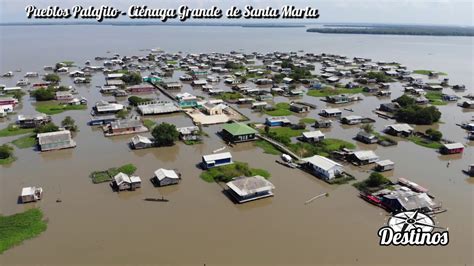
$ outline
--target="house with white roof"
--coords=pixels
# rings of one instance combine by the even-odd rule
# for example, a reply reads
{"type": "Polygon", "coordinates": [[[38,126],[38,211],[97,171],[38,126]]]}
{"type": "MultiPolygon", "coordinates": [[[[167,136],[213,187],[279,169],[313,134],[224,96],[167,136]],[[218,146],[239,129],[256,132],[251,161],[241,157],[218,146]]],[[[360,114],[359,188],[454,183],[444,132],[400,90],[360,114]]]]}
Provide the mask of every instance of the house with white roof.
{"type": "Polygon", "coordinates": [[[314,156],[302,159],[305,163],[306,168],[314,175],[325,180],[329,180],[333,179],[342,174],[344,170],[342,165],[332,160],[322,156],[314,155],[314,156]]]}
{"type": "Polygon", "coordinates": [[[275,189],[274,185],[263,177],[258,175],[257,176],[247,177],[243,177],[237,178],[227,183],[226,184],[228,188],[227,192],[239,203],[243,203],[255,200],[273,196],[273,189],[275,189]]]}
{"type": "Polygon", "coordinates": [[[364,165],[374,163],[378,161],[379,159],[379,157],[371,150],[362,150],[360,151],[356,151],[349,155],[349,160],[359,165],[364,165]]]}
{"type": "Polygon", "coordinates": [[[157,186],[165,186],[169,185],[178,184],[181,178],[174,170],[170,170],[162,168],[159,168],[161,169],[157,169],[154,173],[154,177],[152,179],[152,183],[156,185],[157,186]]]}
{"type": "Polygon", "coordinates": [[[41,199],[43,191],[44,190],[40,187],[36,187],[32,186],[34,187],[26,187],[22,188],[22,191],[20,196],[22,204],[23,203],[34,202],[41,199]]]}
{"type": "Polygon", "coordinates": [[[384,132],[391,135],[396,136],[411,136],[409,135],[413,134],[414,130],[410,125],[406,124],[392,124],[394,125],[389,125],[385,127],[384,132]]]}
{"type": "Polygon", "coordinates": [[[116,175],[113,178],[112,183],[111,181],[111,186],[119,191],[126,190],[134,190],[141,187],[141,181],[140,177],[136,176],[129,176],[126,174],[121,172],[116,175]]]}
{"type": "Polygon", "coordinates": [[[315,131],[313,131],[303,132],[301,137],[303,141],[310,142],[317,142],[322,141],[325,137],[325,136],[321,131],[317,130],[315,131]]]}

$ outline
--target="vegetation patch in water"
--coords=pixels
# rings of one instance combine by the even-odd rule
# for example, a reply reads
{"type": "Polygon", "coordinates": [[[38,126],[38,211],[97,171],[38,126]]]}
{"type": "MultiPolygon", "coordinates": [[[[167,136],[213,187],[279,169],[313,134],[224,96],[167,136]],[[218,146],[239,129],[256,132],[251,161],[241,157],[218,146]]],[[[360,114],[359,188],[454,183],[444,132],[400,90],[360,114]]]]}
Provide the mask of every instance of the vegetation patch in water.
{"type": "Polygon", "coordinates": [[[145,127],[146,127],[150,130],[151,130],[155,127],[157,123],[154,121],[150,119],[145,119],[143,122],[145,127]]]}
{"type": "Polygon", "coordinates": [[[107,182],[111,181],[114,176],[121,172],[126,174],[129,175],[133,175],[136,170],[137,169],[135,165],[131,164],[127,164],[117,168],[110,168],[106,170],[91,172],[90,177],[95,184],[100,183],[107,182]]]}
{"type": "Polygon", "coordinates": [[[352,88],[353,89],[345,88],[339,88],[325,87],[327,88],[309,90],[307,93],[308,96],[317,97],[323,97],[336,95],[345,94],[355,94],[364,92],[362,87],[352,88]]]}
{"type": "Polygon", "coordinates": [[[446,102],[442,100],[442,92],[438,92],[430,91],[431,92],[427,92],[425,96],[430,102],[431,104],[436,105],[444,105],[448,104],[446,102]]]}
{"type": "Polygon", "coordinates": [[[392,184],[390,180],[381,174],[377,172],[372,172],[368,178],[362,181],[354,183],[353,186],[357,188],[359,191],[366,192],[372,192],[380,190],[385,188],[389,188],[392,184]]]}
{"type": "Polygon", "coordinates": [[[13,147],[7,144],[2,144],[4,145],[0,145],[0,165],[4,165],[9,164],[16,160],[16,158],[13,153],[13,147]]]}
{"type": "Polygon", "coordinates": [[[21,128],[15,124],[13,122],[11,125],[10,123],[7,127],[0,130],[0,137],[6,137],[20,135],[24,134],[31,133],[35,130],[31,128],[21,128]]]}
{"type": "Polygon", "coordinates": [[[0,215],[0,254],[16,245],[20,244],[25,240],[33,238],[45,231],[47,227],[47,223],[43,219],[43,214],[41,210],[36,208],[33,208],[21,213],[16,214],[8,216],[4,216],[0,215]]]}
{"type": "Polygon", "coordinates": [[[423,75],[430,75],[432,73],[437,73],[439,75],[447,75],[447,73],[434,71],[430,70],[414,70],[413,73],[423,75]]]}
{"type": "Polygon", "coordinates": [[[31,134],[33,135],[29,135],[21,137],[12,141],[12,145],[13,143],[17,148],[21,149],[30,148],[36,146],[37,143],[35,134],[31,134]]]}
{"type": "Polygon", "coordinates": [[[429,139],[418,136],[412,135],[413,136],[409,136],[407,139],[416,144],[427,148],[435,149],[439,149],[444,146],[438,141],[429,140],[429,139]]]}
{"type": "Polygon", "coordinates": [[[85,110],[87,109],[87,105],[72,105],[52,103],[47,103],[49,104],[38,104],[35,109],[39,112],[42,113],[49,115],[53,115],[61,113],[65,111],[74,110],[85,110]]]}
{"type": "Polygon", "coordinates": [[[309,124],[314,124],[316,121],[316,119],[312,118],[303,118],[299,120],[300,123],[309,124]]]}
{"type": "Polygon", "coordinates": [[[240,98],[244,98],[244,97],[241,93],[237,92],[225,92],[215,96],[218,99],[222,99],[223,101],[234,100],[238,100],[240,98]]]}
{"type": "Polygon", "coordinates": [[[243,176],[248,176],[246,177],[252,176],[259,175],[269,179],[270,173],[264,169],[250,168],[247,163],[241,162],[234,162],[233,164],[216,167],[208,169],[201,174],[200,177],[207,182],[230,182],[233,178],[243,176]]]}
{"type": "Polygon", "coordinates": [[[264,153],[269,154],[275,155],[279,155],[282,153],[270,143],[264,140],[258,140],[254,142],[254,145],[262,149],[263,149],[264,153]]]}
{"type": "Polygon", "coordinates": [[[287,146],[296,154],[301,157],[310,157],[314,155],[318,155],[328,157],[332,152],[340,150],[343,148],[354,149],[355,145],[352,143],[343,140],[337,139],[333,139],[329,138],[313,144],[304,142],[292,143],[287,146]]]}
{"type": "Polygon", "coordinates": [[[277,103],[274,107],[274,108],[269,110],[265,110],[265,112],[267,115],[274,116],[285,116],[292,115],[293,113],[290,109],[290,104],[285,102],[281,102],[283,103],[277,103]]]}

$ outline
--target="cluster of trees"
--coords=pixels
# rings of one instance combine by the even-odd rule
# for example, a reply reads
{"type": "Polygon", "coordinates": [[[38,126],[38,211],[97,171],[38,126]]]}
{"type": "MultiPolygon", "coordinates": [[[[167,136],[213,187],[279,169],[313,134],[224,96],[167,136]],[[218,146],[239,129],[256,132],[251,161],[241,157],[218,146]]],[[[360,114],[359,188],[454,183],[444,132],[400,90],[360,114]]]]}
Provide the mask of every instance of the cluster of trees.
{"type": "MultiPolygon", "coordinates": [[[[290,78],[296,81],[298,81],[302,79],[312,78],[312,74],[311,73],[308,69],[300,67],[295,66],[290,60],[283,60],[281,66],[283,68],[291,68],[291,72],[289,75],[290,78]]],[[[278,83],[282,82],[280,81],[286,76],[282,74],[281,74],[276,78],[280,80],[279,81],[278,83]]]]}
{"type": "Polygon", "coordinates": [[[47,101],[52,100],[55,98],[55,94],[56,90],[54,88],[50,87],[46,88],[42,88],[35,90],[31,91],[30,95],[36,99],[38,101],[47,101]]]}
{"type": "Polygon", "coordinates": [[[369,177],[366,181],[367,186],[372,187],[378,187],[382,185],[386,184],[390,182],[390,180],[385,177],[381,174],[377,172],[372,172],[369,177]]]}
{"type": "Polygon", "coordinates": [[[370,79],[376,79],[377,82],[390,82],[394,80],[390,77],[386,75],[382,72],[368,72],[366,75],[367,78],[370,79]]]}
{"type": "Polygon", "coordinates": [[[75,120],[70,116],[66,116],[61,123],[61,126],[68,130],[73,131],[71,132],[76,132],[78,129],[77,125],[75,124],[75,120]]]}
{"type": "Polygon", "coordinates": [[[416,104],[415,99],[406,95],[402,95],[402,96],[394,100],[394,102],[397,102],[401,107],[395,114],[397,121],[403,122],[420,125],[430,125],[436,122],[438,122],[441,117],[441,112],[434,106],[423,107],[416,104]]]}
{"type": "Polygon", "coordinates": [[[226,61],[225,68],[230,69],[242,69],[243,67],[243,65],[239,63],[230,61],[228,61],[227,63],[226,61]]]}
{"type": "Polygon", "coordinates": [[[425,132],[431,140],[436,141],[440,141],[442,139],[443,135],[440,131],[436,130],[429,128],[431,129],[427,129],[425,132]]]}
{"type": "Polygon", "coordinates": [[[128,98],[128,101],[130,105],[135,106],[136,106],[141,103],[152,101],[154,99],[147,98],[143,98],[136,96],[132,96],[128,98]]]}
{"type": "Polygon", "coordinates": [[[35,130],[36,133],[43,133],[59,131],[59,127],[52,122],[45,124],[38,127],[35,130]]]}
{"type": "Polygon", "coordinates": [[[7,144],[4,144],[0,146],[0,159],[5,159],[9,158],[13,156],[13,147],[7,144]]]}
{"type": "Polygon", "coordinates": [[[56,91],[68,91],[69,89],[68,87],[62,86],[56,87],[51,85],[46,88],[41,88],[30,92],[30,95],[36,99],[36,101],[45,101],[54,100],[56,91]]]}
{"type": "Polygon", "coordinates": [[[56,84],[60,82],[61,78],[60,79],[59,75],[52,73],[45,75],[43,79],[44,81],[51,82],[51,83],[56,84]]]}
{"type": "Polygon", "coordinates": [[[177,130],[175,125],[166,123],[161,123],[153,128],[152,135],[153,136],[155,145],[160,146],[170,146],[174,145],[175,141],[177,141],[179,137],[179,133],[177,130]]]}
{"type": "Polygon", "coordinates": [[[121,79],[123,79],[121,80],[127,84],[132,85],[137,85],[141,83],[142,83],[142,77],[140,73],[136,72],[128,72],[123,75],[121,79]]]}

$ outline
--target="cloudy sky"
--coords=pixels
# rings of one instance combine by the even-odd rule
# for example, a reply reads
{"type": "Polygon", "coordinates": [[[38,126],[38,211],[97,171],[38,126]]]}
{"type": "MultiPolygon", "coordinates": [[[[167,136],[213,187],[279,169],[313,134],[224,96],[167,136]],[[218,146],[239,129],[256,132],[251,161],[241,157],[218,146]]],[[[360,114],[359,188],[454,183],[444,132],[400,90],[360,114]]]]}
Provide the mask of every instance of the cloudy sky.
{"type": "MultiPolygon", "coordinates": [[[[240,7],[251,5],[257,8],[263,8],[269,6],[277,8],[290,4],[300,8],[308,6],[319,9],[320,18],[314,22],[345,22],[368,23],[392,23],[415,24],[462,25],[474,26],[473,0],[291,0],[221,0],[190,0],[186,1],[166,0],[104,0],[98,1],[92,0],[0,0],[0,22],[45,22],[45,20],[26,20],[25,6],[34,5],[40,8],[55,5],[64,8],[70,8],[75,5],[91,6],[109,5],[126,11],[130,5],[146,5],[151,8],[177,8],[181,5],[187,5],[192,8],[206,8],[215,5],[222,9],[226,9],[233,5],[240,7]]],[[[250,22],[263,22],[259,20],[250,22]]],[[[243,23],[250,20],[242,20],[243,23]]]]}

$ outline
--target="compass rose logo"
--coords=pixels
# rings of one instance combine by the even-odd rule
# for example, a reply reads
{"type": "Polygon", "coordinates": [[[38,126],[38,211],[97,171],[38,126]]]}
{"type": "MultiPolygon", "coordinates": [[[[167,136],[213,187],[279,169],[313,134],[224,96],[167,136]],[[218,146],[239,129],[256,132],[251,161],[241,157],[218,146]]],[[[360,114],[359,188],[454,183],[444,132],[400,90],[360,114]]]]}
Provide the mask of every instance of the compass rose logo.
{"type": "Polygon", "coordinates": [[[379,229],[378,234],[380,238],[380,245],[384,246],[393,245],[400,245],[404,246],[409,245],[419,246],[426,245],[439,245],[444,246],[449,243],[449,232],[445,228],[437,226],[434,221],[429,215],[416,211],[407,211],[398,213],[389,218],[387,225],[379,229]]]}
{"type": "Polygon", "coordinates": [[[418,211],[408,211],[406,212],[402,212],[390,217],[387,224],[396,232],[406,232],[420,227],[422,232],[432,232],[436,227],[432,218],[418,211]]]}

